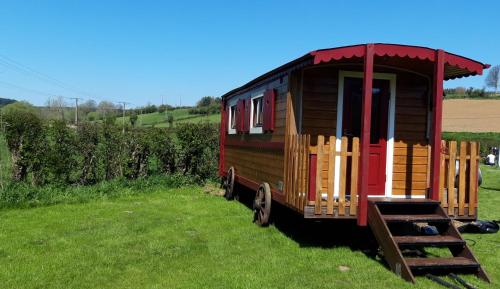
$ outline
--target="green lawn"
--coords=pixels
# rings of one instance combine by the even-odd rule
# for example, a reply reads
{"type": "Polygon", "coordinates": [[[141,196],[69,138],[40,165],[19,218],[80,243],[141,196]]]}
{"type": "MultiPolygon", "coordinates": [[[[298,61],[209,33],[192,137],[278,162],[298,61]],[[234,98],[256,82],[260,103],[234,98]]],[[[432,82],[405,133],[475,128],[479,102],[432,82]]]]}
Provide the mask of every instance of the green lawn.
{"type": "MultiPolygon", "coordinates": [[[[420,276],[416,285],[407,283],[390,272],[379,259],[368,256],[358,244],[366,240],[363,231],[354,230],[352,226],[341,226],[338,222],[324,224],[306,223],[288,210],[275,207],[279,212],[275,225],[263,229],[252,223],[252,211],[246,206],[247,202],[227,202],[221,197],[206,194],[201,187],[189,187],[181,189],[157,189],[152,192],[109,200],[104,199],[81,204],[64,204],[28,209],[12,209],[0,211],[0,277],[2,288],[381,288],[442,288],[420,276]],[[348,271],[340,270],[338,266],[345,266],[348,271]],[[336,241],[342,233],[342,241],[336,241]]],[[[489,285],[471,276],[465,277],[481,288],[498,288],[500,281],[500,265],[499,234],[477,235],[467,234],[465,237],[493,280],[493,285],[489,285]]],[[[480,218],[499,219],[500,189],[500,171],[483,167],[485,181],[480,193],[480,218]]]]}
{"type": "MultiPolygon", "coordinates": [[[[201,122],[208,121],[212,123],[216,123],[220,122],[220,114],[215,114],[207,116],[205,115],[197,115],[189,114],[189,109],[177,109],[173,110],[170,110],[165,113],[160,113],[158,112],[138,115],[138,119],[136,125],[140,127],[168,127],[169,125],[167,121],[167,115],[173,115],[174,119],[174,126],[181,123],[192,122],[201,122]]],[[[122,117],[118,117],[115,122],[120,125],[122,124],[122,117]]],[[[125,118],[125,123],[129,125],[129,118],[127,115],[125,118]]]]}

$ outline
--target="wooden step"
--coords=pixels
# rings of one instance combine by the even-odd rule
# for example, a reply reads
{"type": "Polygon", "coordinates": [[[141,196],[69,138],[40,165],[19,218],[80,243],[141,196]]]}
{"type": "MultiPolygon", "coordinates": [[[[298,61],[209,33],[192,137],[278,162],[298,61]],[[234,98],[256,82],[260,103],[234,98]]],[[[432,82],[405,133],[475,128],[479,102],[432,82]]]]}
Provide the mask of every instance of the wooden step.
{"type": "Polygon", "coordinates": [[[396,198],[369,198],[369,202],[372,202],[378,205],[382,204],[391,205],[439,205],[441,201],[437,201],[429,199],[410,199],[400,198],[402,199],[396,198]]]}
{"type": "Polygon", "coordinates": [[[396,243],[400,246],[409,246],[413,245],[420,246],[436,246],[443,247],[457,245],[464,245],[465,241],[461,239],[451,236],[435,235],[429,236],[423,235],[421,236],[395,236],[393,237],[396,243]]]}
{"type": "Polygon", "coordinates": [[[450,257],[448,258],[404,258],[408,266],[413,270],[420,270],[453,269],[471,269],[478,268],[481,266],[473,260],[463,257],[450,257]]]}
{"type": "Polygon", "coordinates": [[[448,222],[451,220],[447,217],[436,214],[427,214],[405,215],[394,215],[390,214],[392,215],[382,215],[383,219],[387,222],[448,222]]]}

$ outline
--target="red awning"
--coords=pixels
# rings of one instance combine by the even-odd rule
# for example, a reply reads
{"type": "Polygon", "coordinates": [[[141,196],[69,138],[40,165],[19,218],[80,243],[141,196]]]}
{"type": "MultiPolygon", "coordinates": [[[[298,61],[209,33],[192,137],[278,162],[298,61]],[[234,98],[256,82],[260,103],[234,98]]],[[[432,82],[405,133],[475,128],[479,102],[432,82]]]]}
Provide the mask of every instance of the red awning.
{"type": "MultiPolygon", "coordinates": [[[[437,50],[425,47],[414,46],[394,44],[374,44],[374,50],[375,56],[384,57],[396,57],[414,59],[418,61],[427,61],[434,62],[436,57],[437,50]]],[[[474,75],[481,75],[484,69],[490,66],[468,58],[445,52],[445,80],[474,75]]],[[[314,51],[310,53],[314,58],[313,63],[315,64],[326,63],[343,59],[360,58],[364,57],[365,49],[365,45],[355,45],[353,46],[348,46],[314,51]]]]}

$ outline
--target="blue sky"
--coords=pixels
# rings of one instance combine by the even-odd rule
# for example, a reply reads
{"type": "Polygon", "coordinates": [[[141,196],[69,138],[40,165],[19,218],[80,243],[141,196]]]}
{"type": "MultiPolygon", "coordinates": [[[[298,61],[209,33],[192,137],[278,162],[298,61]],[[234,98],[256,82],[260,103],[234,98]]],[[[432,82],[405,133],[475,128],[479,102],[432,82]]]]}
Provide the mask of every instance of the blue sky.
{"type": "MultiPolygon", "coordinates": [[[[500,23],[497,19],[500,8],[500,1],[354,1],[188,1],[0,1],[0,97],[28,100],[40,106],[52,95],[130,102],[134,106],[161,102],[162,95],[167,103],[189,105],[205,95],[219,96],[265,72],[315,49],[370,42],[401,43],[439,48],[491,64],[500,64],[500,23]],[[40,73],[35,76],[5,63],[10,60],[40,73]]],[[[446,82],[446,86],[484,86],[484,76],[446,82]]]]}

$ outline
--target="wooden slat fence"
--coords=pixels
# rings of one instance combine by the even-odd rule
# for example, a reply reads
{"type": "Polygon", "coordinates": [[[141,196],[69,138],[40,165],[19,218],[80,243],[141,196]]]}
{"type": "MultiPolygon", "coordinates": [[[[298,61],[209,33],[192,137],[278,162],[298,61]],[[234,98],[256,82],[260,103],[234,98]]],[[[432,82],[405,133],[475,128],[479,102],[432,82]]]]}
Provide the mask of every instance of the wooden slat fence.
{"type": "Polygon", "coordinates": [[[310,135],[290,135],[287,139],[285,153],[286,153],[285,166],[284,189],[286,193],[286,203],[302,212],[306,204],[307,192],[309,185],[309,157],[310,135]]]}
{"type": "MultiPolygon", "coordinates": [[[[326,137],[318,134],[316,145],[311,145],[311,135],[289,135],[285,144],[285,165],[284,190],[286,194],[286,203],[300,212],[304,211],[305,206],[314,206],[314,215],[329,215],[341,217],[355,216],[357,212],[357,202],[359,151],[359,138],[341,137],[341,151],[337,151],[335,146],[337,139],[333,136],[326,137]],[[334,196],[335,180],[335,161],[339,160],[339,191],[338,196],[334,196]],[[310,172],[310,165],[316,171],[310,172]],[[314,165],[310,164],[314,160],[314,165]],[[315,177],[311,181],[310,177],[315,177]]],[[[447,210],[449,215],[456,218],[474,218],[477,213],[477,196],[478,188],[477,184],[479,160],[479,144],[475,142],[468,142],[442,141],[440,180],[440,195],[441,205],[447,210]]]]}
{"type": "Polygon", "coordinates": [[[461,218],[476,216],[478,186],[479,146],[477,142],[463,142],[458,143],[455,141],[442,141],[441,157],[440,188],[439,194],[442,206],[447,209],[448,214],[454,217],[461,218]]]}
{"type": "Polygon", "coordinates": [[[346,136],[341,139],[341,151],[335,151],[336,138],[332,136],[326,138],[322,135],[317,136],[316,146],[311,146],[311,135],[289,135],[286,142],[286,148],[284,188],[286,195],[286,203],[302,213],[306,205],[314,205],[315,214],[321,214],[341,216],[355,216],[357,211],[358,166],[359,154],[359,138],[348,139],[346,136]],[[335,180],[335,164],[337,156],[340,160],[339,181],[339,193],[337,197],[334,196],[335,180]],[[310,182],[314,182],[315,191],[313,193],[313,201],[308,201],[310,182]],[[314,156],[316,172],[310,173],[310,161],[314,156]],[[315,176],[315,180],[310,180],[310,176],[315,176]]]}
{"type": "Polygon", "coordinates": [[[327,138],[319,134],[316,148],[311,146],[310,153],[316,155],[317,162],[316,171],[316,179],[314,209],[315,214],[322,214],[340,216],[356,216],[358,179],[359,147],[359,138],[348,139],[347,137],[342,137],[341,142],[340,151],[335,150],[336,139],[333,135],[327,138]],[[338,196],[334,196],[335,180],[335,165],[336,159],[339,159],[339,191],[338,196]]]}

